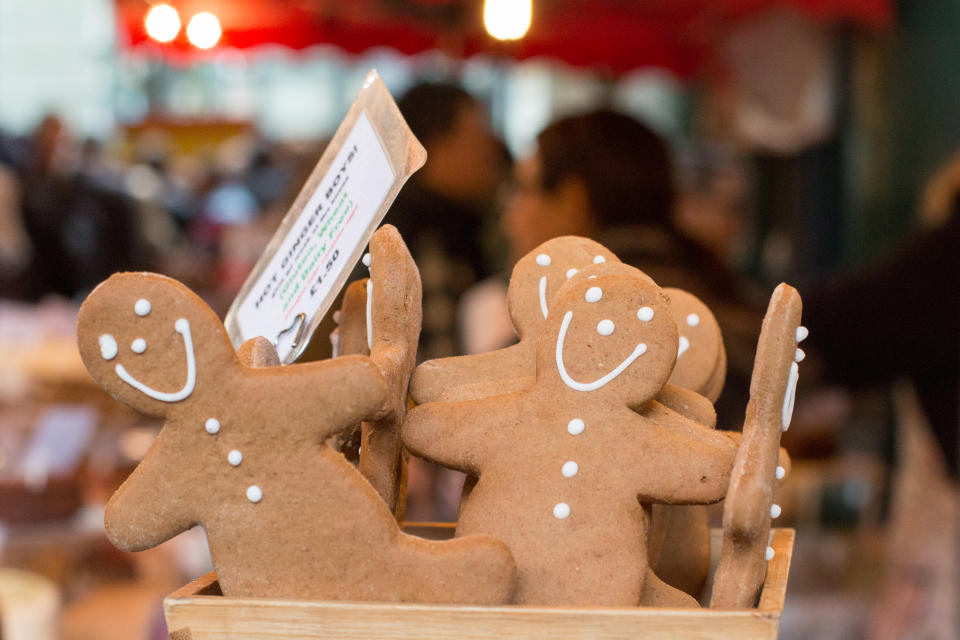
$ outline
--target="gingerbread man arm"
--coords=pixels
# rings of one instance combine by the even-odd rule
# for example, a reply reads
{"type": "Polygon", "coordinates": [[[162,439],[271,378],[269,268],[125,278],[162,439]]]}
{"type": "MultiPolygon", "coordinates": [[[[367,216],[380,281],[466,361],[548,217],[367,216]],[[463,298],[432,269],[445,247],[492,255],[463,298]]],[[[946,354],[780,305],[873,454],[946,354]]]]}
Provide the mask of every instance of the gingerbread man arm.
{"type": "Polygon", "coordinates": [[[530,374],[530,351],[519,344],[495,351],[480,354],[437,359],[425,362],[417,367],[411,380],[410,392],[415,402],[421,404],[438,401],[452,391],[468,385],[482,385],[486,383],[496,383],[505,378],[522,377],[530,374]]]}
{"type": "Polygon", "coordinates": [[[451,468],[473,475],[479,475],[489,453],[498,445],[491,441],[494,430],[489,422],[492,411],[486,399],[455,403],[437,402],[416,406],[408,414],[401,431],[403,443],[413,454],[451,468]],[[463,424],[465,416],[469,416],[469,425],[463,424]]]}
{"type": "Polygon", "coordinates": [[[671,455],[652,455],[634,467],[637,473],[638,495],[642,502],[655,502],[671,504],[709,504],[723,499],[729,481],[732,464],[736,449],[730,440],[712,429],[699,424],[661,405],[660,407],[631,419],[637,423],[635,429],[654,429],[660,453],[667,452],[671,455]]]}
{"type": "Polygon", "coordinates": [[[667,383],[656,397],[657,402],[690,419],[702,425],[712,428],[716,426],[716,412],[712,403],[709,399],[693,391],[667,383]]]}
{"type": "Polygon", "coordinates": [[[742,440],[738,450],[724,508],[723,523],[724,538],[711,601],[712,607],[753,607],[773,551],[766,546],[770,529],[773,487],[777,483],[780,433],[788,428],[792,414],[797,374],[797,363],[803,357],[796,344],[807,334],[800,326],[802,303],[796,290],[782,283],[773,293],[762,327],[751,383],[750,401],[747,408],[742,440]]]}

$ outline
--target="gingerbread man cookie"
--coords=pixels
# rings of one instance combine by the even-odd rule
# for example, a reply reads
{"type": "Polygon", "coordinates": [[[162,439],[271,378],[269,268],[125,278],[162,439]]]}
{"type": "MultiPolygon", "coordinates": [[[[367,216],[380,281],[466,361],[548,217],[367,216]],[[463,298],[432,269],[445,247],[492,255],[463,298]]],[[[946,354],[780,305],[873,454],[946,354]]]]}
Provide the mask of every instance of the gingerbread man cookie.
{"type": "Polygon", "coordinates": [[[479,477],[461,511],[456,534],[489,533],[507,543],[518,562],[518,604],[635,606],[640,603],[648,581],[646,505],[657,501],[676,504],[711,503],[723,498],[736,448],[729,439],[666,408],[650,411],[651,402],[669,378],[676,358],[678,335],[668,300],[648,277],[636,271],[570,280],[557,292],[538,334],[534,385],[505,395],[457,402],[437,402],[414,407],[403,427],[403,440],[414,454],[479,477]]]}
{"type": "Polygon", "coordinates": [[[374,234],[370,244],[371,252],[363,256],[363,263],[370,269],[371,277],[360,284],[354,283],[346,291],[340,317],[340,338],[339,353],[344,354],[367,354],[375,341],[383,342],[382,326],[402,320],[407,331],[400,342],[382,356],[392,358],[390,388],[395,391],[391,401],[392,413],[379,421],[362,423],[358,468],[377,490],[393,511],[402,506],[403,498],[401,488],[406,466],[399,435],[399,429],[407,410],[409,380],[415,366],[416,349],[406,345],[416,345],[421,325],[421,284],[419,272],[396,228],[385,224],[374,234]],[[393,297],[396,291],[409,291],[409,295],[399,307],[383,303],[393,297]],[[362,289],[364,302],[361,315],[359,302],[362,289]]]}
{"type": "Polygon", "coordinates": [[[799,363],[805,356],[797,344],[807,336],[807,329],[800,326],[802,303],[796,289],[781,283],[773,293],[764,319],[756,355],[742,440],[738,449],[724,507],[721,559],[715,577],[710,607],[754,607],[765,576],[767,563],[774,557],[774,550],[767,546],[772,518],[779,516],[780,508],[772,502],[774,487],[787,471],[778,462],[780,455],[780,436],[789,426],[793,411],[799,363]]]}
{"type": "MultiPolygon", "coordinates": [[[[395,351],[414,348],[406,321],[394,314],[373,344],[372,357],[352,356],[289,366],[255,366],[274,362],[263,342],[246,343],[238,358],[218,317],[194,294],[172,279],[146,272],[114,275],[94,290],[81,307],[78,318],[78,344],[83,361],[95,380],[116,399],[146,414],[167,420],[145,458],[109,501],[104,518],[109,539],[128,552],[150,548],[198,524],[205,529],[221,589],[230,596],[478,603],[509,602],[516,573],[509,550],[498,540],[483,536],[437,544],[402,534],[389,510],[372,486],[342,456],[324,443],[330,436],[362,420],[378,420],[394,413],[397,394],[388,384],[405,355],[395,351]]],[[[403,311],[411,294],[399,289],[381,304],[403,311]]]]}

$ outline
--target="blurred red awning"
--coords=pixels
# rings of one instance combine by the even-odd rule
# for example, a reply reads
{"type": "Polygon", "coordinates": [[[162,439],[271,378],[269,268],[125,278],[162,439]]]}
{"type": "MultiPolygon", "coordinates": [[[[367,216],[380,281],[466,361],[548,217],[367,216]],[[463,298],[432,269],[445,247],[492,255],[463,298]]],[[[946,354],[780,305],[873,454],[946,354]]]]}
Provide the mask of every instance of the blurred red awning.
{"type": "Polygon", "coordinates": [[[850,24],[871,29],[888,27],[894,19],[891,0],[533,0],[533,23],[526,37],[515,43],[497,42],[483,31],[481,0],[165,0],[179,11],[184,27],[174,41],[164,46],[152,41],[145,32],[144,19],[152,3],[142,0],[115,0],[122,45],[131,48],[150,47],[174,57],[204,55],[188,44],[185,33],[188,18],[199,11],[210,11],[219,17],[224,32],[219,46],[247,49],[267,44],[279,44],[296,50],[327,43],[356,54],[381,45],[408,55],[436,49],[460,58],[485,53],[520,59],[543,56],[559,59],[573,65],[607,69],[617,74],[641,67],[662,67],[684,77],[697,73],[717,39],[733,24],[771,9],[792,9],[821,22],[850,24]]]}

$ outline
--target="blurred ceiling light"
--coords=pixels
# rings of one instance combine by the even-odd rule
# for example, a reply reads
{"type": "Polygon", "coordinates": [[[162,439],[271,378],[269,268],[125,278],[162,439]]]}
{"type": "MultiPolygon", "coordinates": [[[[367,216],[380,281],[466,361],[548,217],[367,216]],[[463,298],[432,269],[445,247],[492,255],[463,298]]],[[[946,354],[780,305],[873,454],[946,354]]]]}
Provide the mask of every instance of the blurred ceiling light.
{"type": "Polygon", "coordinates": [[[487,31],[491,36],[499,40],[517,40],[523,37],[530,28],[532,17],[532,0],[484,0],[484,24],[487,31]]]}
{"type": "Polygon", "coordinates": [[[218,18],[213,14],[209,12],[196,13],[191,19],[187,27],[187,36],[191,44],[201,49],[209,49],[216,45],[222,34],[222,30],[218,18]]]}
{"type": "Polygon", "coordinates": [[[171,6],[167,4],[159,4],[152,7],[147,14],[145,21],[146,30],[148,35],[155,40],[164,43],[172,41],[180,31],[181,23],[178,12],[171,6]]]}

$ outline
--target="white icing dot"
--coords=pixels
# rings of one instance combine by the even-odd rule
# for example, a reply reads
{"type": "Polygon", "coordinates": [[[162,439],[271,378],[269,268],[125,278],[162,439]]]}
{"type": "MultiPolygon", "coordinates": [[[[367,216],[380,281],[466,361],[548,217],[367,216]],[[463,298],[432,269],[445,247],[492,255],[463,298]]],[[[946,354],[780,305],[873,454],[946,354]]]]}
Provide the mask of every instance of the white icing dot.
{"type": "Polygon", "coordinates": [[[263,493],[261,488],[255,485],[252,485],[246,489],[246,496],[249,501],[253,503],[257,503],[260,502],[263,496],[263,493]]]}
{"type": "Polygon", "coordinates": [[[594,275],[590,275],[589,277],[588,275],[588,279],[594,279],[598,276],[594,275]]]}
{"type": "Polygon", "coordinates": [[[210,435],[215,434],[219,432],[221,427],[220,422],[215,418],[209,418],[205,424],[205,429],[210,435]]]}
{"type": "Polygon", "coordinates": [[[362,261],[363,265],[369,268],[371,264],[372,259],[370,253],[365,253],[362,258],[362,261]]]}
{"type": "Polygon", "coordinates": [[[605,257],[601,255],[598,255],[594,257],[593,262],[594,264],[598,264],[603,263],[606,261],[605,257]]]}
{"type": "Polygon", "coordinates": [[[551,258],[546,254],[538,254],[536,257],[536,263],[541,266],[547,266],[551,264],[551,258]]]}
{"type": "Polygon", "coordinates": [[[570,514],[570,507],[567,503],[561,502],[555,505],[553,509],[553,515],[558,519],[563,519],[567,518],[570,514]]]}
{"type": "Polygon", "coordinates": [[[803,361],[805,357],[805,353],[802,349],[798,348],[797,348],[795,352],[795,361],[799,363],[803,361]]]}
{"type": "Polygon", "coordinates": [[[654,312],[652,308],[648,306],[644,306],[639,309],[637,313],[637,318],[644,322],[648,322],[654,318],[654,312]]]}
{"type": "Polygon", "coordinates": [[[804,326],[798,326],[796,330],[796,341],[801,342],[807,338],[809,334],[809,330],[804,326]]]}
{"type": "Polygon", "coordinates": [[[566,278],[569,279],[579,271],[575,268],[570,268],[566,273],[566,278]]]}
{"type": "Polygon", "coordinates": [[[112,335],[108,334],[104,334],[99,337],[99,343],[102,357],[106,360],[110,360],[116,357],[118,351],[118,347],[116,341],[112,335]]]}
{"type": "Polygon", "coordinates": [[[235,449],[229,452],[227,457],[229,464],[235,467],[241,464],[243,458],[242,454],[239,450],[235,449]]]}
{"type": "Polygon", "coordinates": [[[688,339],[684,336],[680,336],[678,343],[678,351],[677,356],[678,358],[689,349],[690,343],[688,339]]]}
{"type": "Polygon", "coordinates": [[[131,347],[132,351],[138,354],[142,354],[146,350],[147,346],[146,341],[142,338],[137,338],[132,342],[131,347]]]}
{"type": "Polygon", "coordinates": [[[601,288],[597,287],[590,287],[587,291],[585,295],[586,301],[591,303],[599,301],[602,297],[602,292],[601,288]]]}
{"type": "Polygon", "coordinates": [[[573,477],[578,473],[579,469],[578,464],[574,461],[567,461],[562,467],[562,473],[564,477],[569,478],[573,477]]]}
{"type": "Polygon", "coordinates": [[[585,424],[583,420],[579,418],[575,418],[570,420],[567,426],[568,433],[571,435],[578,435],[582,433],[585,427],[585,424]]]}
{"type": "Polygon", "coordinates": [[[686,321],[687,325],[691,327],[695,327],[699,325],[700,321],[700,317],[695,313],[687,314],[686,321]]]}
{"type": "Polygon", "coordinates": [[[615,327],[613,321],[608,319],[604,319],[599,322],[597,326],[597,331],[600,335],[607,336],[613,333],[615,327]]]}
{"type": "Polygon", "coordinates": [[[771,518],[776,519],[781,515],[782,511],[781,507],[777,504],[772,504],[770,510],[771,518]]]}
{"type": "Polygon", "coordinates": [[[149,314],[152,307],[150,302],[146,299],[140,298],[135,304],[134,309],[137,316],[143,317],[149,314]]]}
{"type": "Polygon", "coordinates": [[[784,479],[786,475],[786,471],[784,467],[782,466],[777,466],[776,469],[776,477],[779,481],[780,480],[784,479]]]}
{"type": "Polygon", "coordinates": [[[773,548],[767,545],[765,553],[765,558],[768,562],[772,560],[775,556],[775,552],[773,548]]]}

